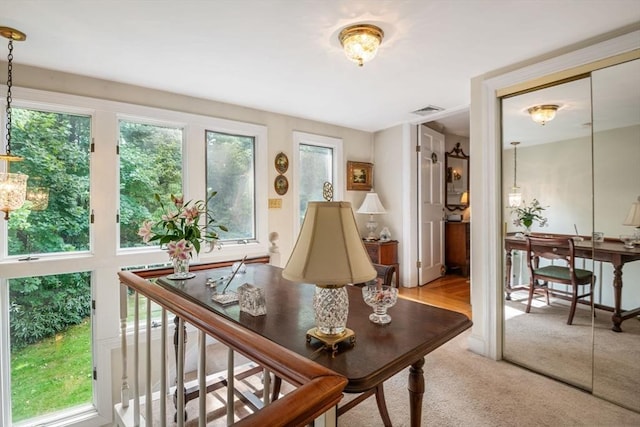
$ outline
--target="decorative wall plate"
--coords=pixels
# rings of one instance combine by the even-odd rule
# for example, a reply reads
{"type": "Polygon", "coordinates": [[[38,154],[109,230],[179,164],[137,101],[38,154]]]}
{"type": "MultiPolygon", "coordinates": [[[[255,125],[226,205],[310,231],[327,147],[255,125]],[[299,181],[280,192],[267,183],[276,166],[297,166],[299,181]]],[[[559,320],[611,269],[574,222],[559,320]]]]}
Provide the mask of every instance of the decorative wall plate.
{"type": "Polygon", "coordinates": [[[278,172],[278,173],[283,174],[288,170],[289,162],[287,156],[282,152],[281,152],[276,155],[274,163],[275,167],[278,172]]]}
{"type": "Polygon", "coordinates": [[[287,178],[283,175],[278,175],[275,179],[274,186],[275,190],[278,195],[283,195],[287,193],[289,185],[287,178]]]}

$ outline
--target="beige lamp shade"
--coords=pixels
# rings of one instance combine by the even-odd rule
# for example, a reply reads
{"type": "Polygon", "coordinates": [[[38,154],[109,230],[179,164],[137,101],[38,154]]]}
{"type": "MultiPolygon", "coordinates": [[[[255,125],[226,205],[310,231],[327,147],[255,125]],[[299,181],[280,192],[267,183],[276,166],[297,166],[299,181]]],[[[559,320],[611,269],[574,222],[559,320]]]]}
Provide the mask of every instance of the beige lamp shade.
{"type": "Polygon", "coordinates": [[[628,214],[623,223],[623,225],[629,226],[640,227],[640,195],[637,200],[633,202],[628,213],[628,214]]]}
{"type": "Polygon", "coordinates": [[[372,265],[359,234],[350,202],[309,202],[303,224],[293,251],[282,273],[283,277],[289,280],[304,282],[319,285],[342,285],[350,283],[363,283],[376,277],[376,272],[372,265]]]}

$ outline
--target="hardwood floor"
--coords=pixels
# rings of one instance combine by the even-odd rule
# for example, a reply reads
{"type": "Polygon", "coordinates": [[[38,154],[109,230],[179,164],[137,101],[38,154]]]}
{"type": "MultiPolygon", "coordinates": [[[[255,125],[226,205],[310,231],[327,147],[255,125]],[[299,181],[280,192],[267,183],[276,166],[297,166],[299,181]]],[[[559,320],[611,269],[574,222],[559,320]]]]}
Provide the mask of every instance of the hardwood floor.
{"type": "Polygon", "coordinates": [[[400,297],[428,304],[462,313],[471,318],[470,289],[469,279],[458,275],[447,275],[420,287],[410,288],[400,287],[400,297]]]}

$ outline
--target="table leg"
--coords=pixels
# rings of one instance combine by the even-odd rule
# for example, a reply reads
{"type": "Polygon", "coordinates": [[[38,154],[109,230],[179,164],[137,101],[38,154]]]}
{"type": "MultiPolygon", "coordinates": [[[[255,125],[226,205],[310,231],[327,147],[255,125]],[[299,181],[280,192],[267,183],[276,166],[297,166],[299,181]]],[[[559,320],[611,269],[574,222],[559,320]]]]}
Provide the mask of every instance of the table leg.
{"type": "Polygon", "coordinates": [[[506,251],[506,269],[505,267],[506,272],[505,277],[506,299],[507,300],[511,300],[510,294],[511,292],[511,281],[512,259],[512,252],[509,248],[506,251]]]}
{"type": "Polygon", "coordinates": [[[413,363],[410,367],[408,386],[410,401],[410,411],[411,427],[418,427],[421,425],[422,411],[422,401],[425,388],[424,383],[424,376],[423,367],[425,363],[425,358],[421,358],[413,363]]]}
{"type": "Polygon", "coordinates": [[[621,326],[622,320],[621,302],[622,290],[622,264],[614,264],[614,278],[613,282],[614,294],[614,310],[612,316],[612,324],[613,322],[612,330],[616,332],[622,332],[621,326]]]}

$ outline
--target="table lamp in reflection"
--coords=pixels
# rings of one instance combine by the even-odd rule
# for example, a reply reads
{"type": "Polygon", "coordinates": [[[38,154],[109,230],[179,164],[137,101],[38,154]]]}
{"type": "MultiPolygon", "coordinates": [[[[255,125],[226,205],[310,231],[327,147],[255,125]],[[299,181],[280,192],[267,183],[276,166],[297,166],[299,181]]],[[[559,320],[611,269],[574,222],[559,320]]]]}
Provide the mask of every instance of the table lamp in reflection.
{"type": "Polygon", "coordinates": [[[289,280],[316,284],[313,302],[315,321],[316,326],[307,332],[307,342],[313,337],[324,343],[326,348],[336,350],[338,343],[347,340],[355,343],[355,332],[346,327],[349,305],[348,295],[345,285],[352,283],[362,283],[377,277],[358,231],[350,202],[309,202],[302,227],[291,255],[282,273],[283,277],[289,280]]]}
{"type": "Polygon", "coordinates": [[[626,218],[623,223],[623,225],[636,227],[634,237],[634,242],[640,242],[640,196],[638,196],[638,199],[634,202],[632,204],[626,218]]]}
{"type": "Polygon", "coordinates": [[[460,205],[467,205],[469,200],[468,193],[467,191],[464,191],[461,196],[460,199],[460,205]]]}

